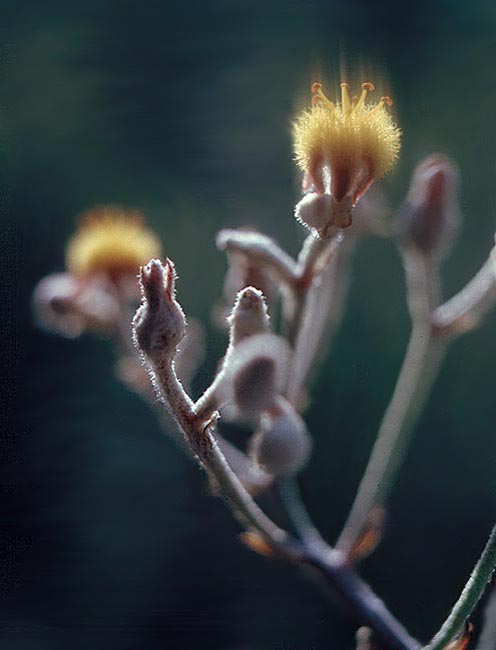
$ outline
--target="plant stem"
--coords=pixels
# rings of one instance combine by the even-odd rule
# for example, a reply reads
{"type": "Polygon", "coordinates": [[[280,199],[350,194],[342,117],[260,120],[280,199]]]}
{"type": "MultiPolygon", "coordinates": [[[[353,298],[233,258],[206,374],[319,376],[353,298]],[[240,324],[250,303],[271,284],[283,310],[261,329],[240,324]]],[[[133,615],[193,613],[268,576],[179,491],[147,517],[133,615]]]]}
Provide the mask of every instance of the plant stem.
{"type": "Polygon", "coordinates": [[[495,247],[482,267],[463,289],[444,304],[434,311],[433,318],[434,325],[440,332],[455,335],[474,328],[478,323],[481,317],[496,304],[496,249],[495,247]]]}
{"type": "Polygon", "coordinates": [[[325,554],[309,551],[303,561],[316,568],[322,576],[343,599],[350,605],[358,621],[372,630],[380,647],[386,647],[392,650],[420,650],[420,645],[392,615],[383,602],[359,576],[349,567],[344,556],[338,550],[325,554]]]}
{"type": "Polygon", "coordinates": [[[476,565],[458,600],[455,604],[450,614],[438,632],[424,650],[444,650],[447,646],[460,632],[465,622],[474,610],[486,587],[496,566],[496,525],[495,525],[476,565]]]}
{"type": "Polygon", "coordinates": [[[413,428],[421,412],[444,356],[445,344],[440,341],[432,339],[428,330],[423,326],[413,328],[407,351],[393,396],[384,417],[368,464],[346,524],[337,543],[337,548],[347,552],[351,549],[362,531],[370,512],[374,506],[384,506],[402,463],[408,446],[413,428]]]}
{"type": "Polygon", "coordinates": [[[242,525],[257,532],[283,558],[293,563],[316,568],[329,586],[343,598],[358,621],[372,629],[380,641],[390,650],[418,650],[419,645],[404,629],[388,610],[384,604],[344,561],[342,554],[335,552],[325,542],[309,544],[309,539],[299,542],[293,539],[287,532],[280,528],[262,511],[242,485],[226,460],[215,439],[215,422],[208,424],[197,419],[193,411],[193,403],[178,381],[170,362],[152,364],[155,374],[156,388],[169,406],[176,421],[192,449],[198,456],[203,466],[242,525]]]}
{"type": "Polygon", "coordinates": [[[409,343],[393,395],[383,418],[373,450],[346,523],[337,543],[337,548],[345,553],[349,553],[362,531],[373,507],[378,506],[383,507],[388,497],[406,453],[412,431],[423,408],[444,356],[446,343],[433,337],[430,319],[432,303],[437,301],[437,270],[420,257],[405,257],[409,293],[408,299],[413,325],[409,343]]]}

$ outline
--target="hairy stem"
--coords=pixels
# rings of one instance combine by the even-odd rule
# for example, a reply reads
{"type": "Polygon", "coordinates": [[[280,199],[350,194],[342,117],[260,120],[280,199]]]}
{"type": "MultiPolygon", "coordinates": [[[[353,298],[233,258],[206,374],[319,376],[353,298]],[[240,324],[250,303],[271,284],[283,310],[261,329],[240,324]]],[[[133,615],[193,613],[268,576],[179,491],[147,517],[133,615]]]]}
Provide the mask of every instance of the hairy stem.
{"type": "Polygon", "coordinates": [[[300,543],[292,539],[288,533],[280,528],[261,510],[233,472],[216,442],[214,433],[215,423],[206,425],[197,419],[193,411],[193,403],[180,384],[170,362],[153,365],[156,389],[169,406],[178,425],[209,475],[242,525],[259,533],[284,558],[295,563],[316,568],[330,587],[342,597],[357,620],[373,629],[378,639],[390,650],[418,650],[419,645],[404,629],[367,585],[346,565],[341,554],[335,552],[323,542],[310,545],[309,538],[300,543]]]}
{"type": "Polygon", "coordinates": [[[193,402],[185,392],[168,361],[158,366],[153,366],[157,391],[169,406],[173,416],[190,446],[206,470],[210,477],[219,488],[221,493],[231,506],[234,513],[244,526],[253,527],[271,543],[278,544],[286,540],[287,534],[269,519],[254,501],[230,467],[218,445],[213,433],[215,422],[206,424],[195,416],[193,402]]]}
{"type": "Polygon", "coordinates": [[[465,622],[471,614],[479,601],[487,585],[496,566],[496,525],[495,525],[476,565],[458,600],[455,604],[450,614],[438,632],[424,650],[444,650],[447,646],[460,632],[465,622]]]}

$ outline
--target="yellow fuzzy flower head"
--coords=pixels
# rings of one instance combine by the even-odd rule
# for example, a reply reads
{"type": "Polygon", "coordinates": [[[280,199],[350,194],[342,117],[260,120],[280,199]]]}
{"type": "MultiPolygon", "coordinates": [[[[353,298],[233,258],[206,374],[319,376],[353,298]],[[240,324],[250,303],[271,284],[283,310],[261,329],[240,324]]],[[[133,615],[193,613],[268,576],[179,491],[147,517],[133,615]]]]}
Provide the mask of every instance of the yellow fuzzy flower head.
{"type": "Polygon", "coordinates": [[[302,112],[294,122],[294,148],[296,162],[305,174],[304,189],[312,188],[320,195],[329,194],[338,202],[345,200],[354,205],[374,180],[381,178],[392,169],[398,156],[400,145],[400,131],[396,126],[388,110],[392,104],[390,97],[381,97],[377,103],[370,102],[368,93],[374,90],[373,83],[363,83],[360,96],[351,97],[348,83],[341,83],[341,102],[331,102],[322,91],[322,83],[312,84],[312,107],[302,112]]]}
{"type": "Polygon", "coordinates": [[[86,277],[96,274],[106,274],[110,279],[115,280],[124,275],[137,275],[140,266],[146,263],[152,258],[160,256],[161,246],[157,236],[145,226],[142,216],[138,212],[127,211],[118,206],[100,206],[83,214],[77,231],[68,243],[66,251],[66,267],[75,276],[86,277]]]}

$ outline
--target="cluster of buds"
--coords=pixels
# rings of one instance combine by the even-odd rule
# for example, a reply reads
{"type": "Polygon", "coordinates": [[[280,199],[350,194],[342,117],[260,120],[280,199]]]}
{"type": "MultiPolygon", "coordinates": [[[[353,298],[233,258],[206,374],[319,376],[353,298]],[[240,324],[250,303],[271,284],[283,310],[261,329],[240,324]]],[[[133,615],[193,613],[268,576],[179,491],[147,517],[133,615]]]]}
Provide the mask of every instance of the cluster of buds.
{"type": "Polygon", "coordinates": [[[290,474],[300,470],[307,461],[311,447],[311,440],[303,421],[294,408],[283,396],[286,387],[291,350],[285,340],[271,332],[266,300],[261,291],[253,287],[247,287],[238,293],[231,313],[228,319],[230,334],[229,344],[219,371],[213,383],[195,405],[195,411],[198,416],[206,419],[210,418],[214,409],[219,409],[225,419],[250,423],[255,430],[250,447],[250,457],[262,468],[272,475],[290,474]]]}
{"type": "MultiPolygon", "coordinates": [[[[441,154],[431,155],[417,166],[396,223],[406,267],[408,300],[414,328],[406,359],[350,516],[335,550],[326,544],[307,517],[302,503],[286,510],[297,535],[281,530],[251,498],[279,480],[294,488],[291,479],[306,466],[313,442],[301,415],[307,403],[305,385],[341,315],[347,284],[347,255],[360,235],[387,232],[381,219],[385,203],[371,192],[355,212],[355,207],[374,182],[392,170],[400,150],[400,132],[390,115],[391,99],[384,95],[374,104],[368,99],[374,84],[365,81],[359,96],[351,96],[348,83],[341,83],[341,100],[333,102],[324,94],[321,83],[312,84],[312,106],[298,115],[294,124],[294,156],[303,176],[303,197],[295,207],[295,216],[310,232],[296,260],[269,238],[253,230],[221,230],[216,245],[228,254],[229,268],[224,286],[223,324],[229,331],[228,347],[211,384],[196,401],[190,394],[189,384],[201,352],[201,332],[190,318],[190,328],[176,296],[176,269],[171,259],[160,260],[161,244],[137,213],[114,206],[99,207],[84,216],[66,251],[66,271],[41,280],[33,295],[38,320],[44,327],[70,338],[87,331],[106,334],[117,343],[119,377],[149,402],[155,404],[154,392],[169,408],[170,419],[161,412],[163,428],[177,432],[206,470],[215,489],[222,494],[247,531],[242,539],[254,550],[319,567],[358,610],[367,625],[357,635],[357,650],[374,650],[379,647],[415,649],[419,646],[394,620],[378,598],[349,570],[352,564],[367,556],[381,539],[385,501],[400,463],[405,441],[440,362],[440,334],[455,336],[469,329],[496,301],[496,246],[475,278],[452,299],[439,306],[437,262],[449,251],[458,222],[458,174],[455,165],[441,154]],[[243,445],[235,445],[223,437],[223,422],[237,421],[250,430],[243,445]],[[280,316],[281,326],[273,328],[268,307],[280,316]],[[226,318],[225,304],[234,305],[226,318]]],[[[470,628],[461,633],[454,627],[446,637],[452,645],[427,645],[427,650],[466,650],[470,641],[470,628]]],[[[496,551],[496,527],[487,547],[494,566],[496,551]]],[[[490,562],[482,562],[481,590],[489,578],[490,562]]]]}

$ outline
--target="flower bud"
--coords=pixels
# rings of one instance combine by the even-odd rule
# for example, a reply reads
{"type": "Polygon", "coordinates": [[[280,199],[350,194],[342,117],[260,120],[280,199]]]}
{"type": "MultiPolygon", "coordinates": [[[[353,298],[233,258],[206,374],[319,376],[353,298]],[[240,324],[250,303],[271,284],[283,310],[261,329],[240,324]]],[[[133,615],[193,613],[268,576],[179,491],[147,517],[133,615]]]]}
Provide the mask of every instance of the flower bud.
{"type": "Polygon", "coordinates": [[[254,264],[270,273],[275,280],[289,286],[293,285],[295,278],[295,263],[291,256],[279,247],[271,238],[253,230],[239,229],[241,230],[225,229],[219,232],[216,239],[217,247],[221,250],[225,250],[230,254],[235,253],[242,254],[254,264]]]}
{"type": "Polygon", "coordinates": [[[48,330],[69,338],[75,338],[87,331],[109,334],[116,328],[120,314],[120,308],[116,296],[107,290],[107,284],[105,280],[97,277],[86,280],[79,279],[68,273],[51,274],[40,281],[33,294],[33,305],[39,324],[48,330]]]}
{"type": "Polygon", "coordinates": [[[220,402],[233,406],[235,410],[236,417],[243,419],[252,419],[271,407],[284,385],[289,355],[288,345],[284,339],[272,334],[259,334],[246,339],[234,347],[226,362],[222,379],[218,388],[220,402]]]}
{"type": "Polygon", "coordinates": [[[167,258],[164,266],[158,259],[152,259],[147,265],[140,270],[140,285],[142,292],[142,303],[135,315],[133,322],[135,342],[142,352],[155,362],[159,362],[163,358],[174,358],[178,345],[184,336],[186,329],[186,320],[181,307],[175,299],[175,270],[173,262],[167,258]]]}
{"type": "Polygon", "coordinates": [[[252,452],[256,460],[265,470],[274,475],[285,475],[294,474],[302,468],[308,459],[311,450],[312,442],[304,422],[297,412],[286,401],[278,400],[278,406],[283,404],[283,408],[277,408],[276,412],[264,414],[261,419],[259,430],[253,440],[252,452]]]}
{"type": "Polygon", "coordinates": [[[457,195],[458,185],[458,172],[456,166],[448,159],[440,154],[433,154],[421,162],[414,171],[408,195],[399,213],[399,235],[404,245],[413,247],[425,255],[446,255],[451,247],[455,236],[459,220],[458,199],[457,195]]]}
{"type": "Polygon", "coordinates": [[[236,345],[241,341],[251,336],[268,332],[270,328],[270,321],[264,296],[261,291],[252,287],[246,287],[238,293],[231,313],[228,318],[230,329],[230,341],[231,345],[236,345]]]}
{"type": "Polygon", "coordinates": [[[269,304],[274,301],[277,295],[278,288],[271,274],[265,266],[244,253],[236,251],[229,251],[227,255],[228,267],[224,280],[223,289],[223,297],[213,306],[212,317],[215,325],[225,330],[228,324],[227,318],[232,310],[232,306],[239,291],[248,286],[253,287],[261,291],[269,304]]]}
{"type": "Polygon", "coordinates": [[[331,236],[340,228],[345,228],[351,225],[351,215],[353,207],[351,201],[343,200],[339,202],[330,194],[319,194],[315,192],[310,192],[303,197],[295,207],[295,218],[303,225],[309,229],[315,231],[321,239],[325,239],[331,236]]]}

